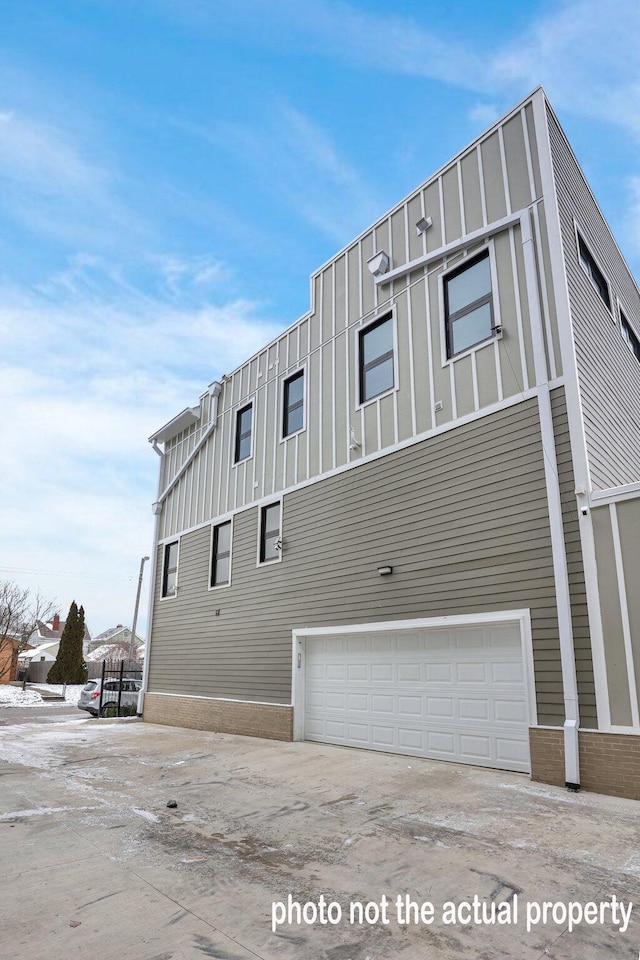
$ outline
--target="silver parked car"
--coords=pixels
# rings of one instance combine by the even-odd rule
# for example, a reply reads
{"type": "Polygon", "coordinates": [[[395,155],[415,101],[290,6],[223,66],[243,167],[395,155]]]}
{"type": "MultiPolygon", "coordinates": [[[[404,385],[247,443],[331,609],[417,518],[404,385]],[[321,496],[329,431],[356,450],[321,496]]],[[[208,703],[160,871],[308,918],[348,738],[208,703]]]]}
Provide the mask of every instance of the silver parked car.
{"type": "MultiPolygon", "coordinates": [[[[81,692],[77,708],[87,711],[95,717],[114,717],[118,715],[118,699],[120,687],[120,678],[106,678],[104,682],[100,679],[88,681],[81,692]],[[100,708],[101,696],[102,689],[102,705],[100,708]]],[[[130,716],[135,715],[137,708],[138,694],[142,687],[142,680],[124,677],[122,681],[122,686],[120,698],[120,709],[121,715],[130,716]]]]}

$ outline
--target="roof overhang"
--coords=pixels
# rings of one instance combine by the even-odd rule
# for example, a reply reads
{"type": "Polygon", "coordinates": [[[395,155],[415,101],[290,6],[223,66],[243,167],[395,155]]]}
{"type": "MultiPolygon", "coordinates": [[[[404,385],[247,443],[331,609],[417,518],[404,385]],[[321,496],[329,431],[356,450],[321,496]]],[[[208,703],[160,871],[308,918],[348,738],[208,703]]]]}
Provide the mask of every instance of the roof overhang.
{"type": "Polygon", "coordinates": [[[149,443],[166,443],[178,434],[191,426],[200,419],[201,413],[201,405],[193,407],[187,407],[150,437],[149,443]]]}

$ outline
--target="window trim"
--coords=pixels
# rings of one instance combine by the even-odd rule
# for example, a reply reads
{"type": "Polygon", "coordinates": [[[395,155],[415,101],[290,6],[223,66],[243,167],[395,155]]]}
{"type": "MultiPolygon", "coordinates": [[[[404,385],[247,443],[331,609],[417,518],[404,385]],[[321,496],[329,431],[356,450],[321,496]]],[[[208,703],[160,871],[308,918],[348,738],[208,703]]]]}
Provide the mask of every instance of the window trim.
{"type": "Polygon", "coordinates": [[[255,420],[255,408],[254,397],[236,408],[234,414],[233,462],[234,467],[251,459],[254,454],[255,420]],[[238,433],[238,428],[240,415],[250,408],[252,412],[250,440],[251,440],[249,454],[241,459],[237,459],[241,439],[238,433]]]}
{"type": "Polygon", "coordinates": [[[178,591],[178,584],[180,557],[180,537],[166,541],[163,545],[162,568],[160,597],[160,601],[176,599],[178,591]],[[177,547],[177,553],[175,573],[175,589],[173,593],[169,594],[165,593],[167,573],[166,565],[169,548],[175,544],[177,547]]]}
{"type": "Polygon", "coordinates": [[[208,590],[212,591],[230,588],[232,582],[233,544],[234,522],[234,515],[218,517],[211,525],[209,559],[208,590]],[[226,583],[212,584],[212,578],[215,570],[213,553],[214,549],[215,531],[218,528],[228,523],[230,524],[229,572],[229,579],[226,583]]]}
{"type": "Polygon", "coordinates": [[[480,250],[467,252],[449,268],[443,270],[439,278],[439,301],[441,321],[441,358],[443,367],[455,362],[502,338],[502,328],[495,263],[495,246],[492,237],[480,250]],[[464,311],[460,310],[454,314],[455,319],[459,319],[467,313],[486,302],[490,303],[491,331],[489,335],[456,353],[450,352],[452,345],[447,303],[447,281],[484,259],[488,259],[491,283],[491,291],[489,295],[478,299],[467,306],[464,311]]]}
{"type": "Polygon", "coordinates": [[[308,387],[307,365],[303,364],[291,374],[286,375],[281,379],[280,392],[280,442],[284,442],[299,435],[307,429],[308,387]],[[286,410],[285,402],[286,396],[286,387],[288,383],[299,376],[303,376],[303,397],[302,401],[303,411],[303,422],[300,428],[287,434],[284,433],[286,410]]]}
{"type": "Polygon", "coordinates": [[[592,287],[598,295],[600,301],[610,314],[615,323],[615,317],[613,309],[613,301],[611,284],[606,273],[602,268],[601,262],[594,254],[590,245],[586,240],[584,235],[574,218],[574,229],[576,241],[576,252],[580,269],[587,277],[592,287]],[[580,248],[581,244],[585,249],[588,256],[593,263],[596,269],[602,278],[607,292],[608,304],[605,300],[599,287],[591,274],[584,265],[580,248]]]}
{"type": "Polygon", "coordinates": [[[633,327],[628,318],[627,312],[622,306],[619,299],[617,298],[618,312],[620,323],[620,330],[623,341],[626,347],[637,362],[640,363],[640,336],[633,327]],[[625,333],[625,326],[629,332],[629,334],[625,333]],[[633,345],[635,343],[637,349],[637,353],[633,345]]]}
{"type": "Polygon", "coordinates": [[[356,394],[355,410],[361,409],[386,397],[399,390],[398,344],[397,333],[396,304],[379,311],[367,321],[354,328],[356,338],[355,351],[355,368],[354,383],[356,394]],[[370,329],[381,324],[387,320],[391,320],[392,324],[393,350],[393,385],[380,393],[365,400],[362,397],[363,367],[362,360],[362,348],[363,338],[370,329]]]}
{"type": "Polygon", "coordinates": [[[263,549],[263,519],[267,509],[274,506],[279,505],[280,509],[280,525],[279,529],[280,535],[282,541],[283,520],[283,496],[270,500],[264,501],[258,504],[257,540],[257,559],[256,566],[259,567],[267,566],[282,562],[283,552],[282,547],[278,552],[278,557],[265,560],[262,559],[263,549]]]}

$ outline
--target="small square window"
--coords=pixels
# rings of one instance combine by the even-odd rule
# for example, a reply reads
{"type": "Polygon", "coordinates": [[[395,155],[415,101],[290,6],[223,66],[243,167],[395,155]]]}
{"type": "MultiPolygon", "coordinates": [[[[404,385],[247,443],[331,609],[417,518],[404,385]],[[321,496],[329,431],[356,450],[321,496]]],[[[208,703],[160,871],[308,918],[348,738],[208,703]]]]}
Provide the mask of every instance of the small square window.
{"type": "Polygon", "coordinates": [[[588,275],[608,310],[611,311],[611,303],[607,281],[596,263],[594,258],[579,234],[578,236],[578,246],[580,262],[583,269],[588,275]]]}
{"type": "Polygon", "coordinates": [[[300,371],[284,382],[283,397],[283,437],[286,437],[303,429],[304,425],[304,371],[300,371]]]}
{"type": "Polygon", "coordinates": [[[387,316],[368,326],[359,333],[359,354],[360,404],[386,392],[394,387],[394,351],[393,320],[391,316],[387,316]]]}
{"type": "Polygon", "coordinates": [[[251,403],[237,412],[236,421],[235,451],[234,458],[234,463],[240,462],[250,457],[252,448],[252,422],[253,406],[251,403]]]}
{"type": "Polygon", "coordinates": [[[488,252],[464,264],[444,278],[445,323],[446,331],[447,357],[451,358],[494,336],[496,331],[493,316],[493,302],[489,253],[488,252]]]}
{"type": "Polygon", "coordinates": [[[280,502],[262,507],[260,517],[260,545],[259,558],[260,564],[281,559],[281,505],[280,502]]]}
{"type": "Polygon", "coordinates": [[[636,334],[621,310],[620,311],[621,330],[624,339],[631,352],[640,363],[640,339],[636,334]]]}
{"type": "Polygon", "coordinates": [[[178,548],[178,541],[173,542],[165,545],[163,563],[162,589],[161,594],[163,598],[176,596],[177,584],[178,548]]]}
{"type": "Polygon", "coordinates": [[[227,522],[214,526],[213,531],[211,571],[211,587],[230,585],[231,565],[231,520],[227,522]]]}

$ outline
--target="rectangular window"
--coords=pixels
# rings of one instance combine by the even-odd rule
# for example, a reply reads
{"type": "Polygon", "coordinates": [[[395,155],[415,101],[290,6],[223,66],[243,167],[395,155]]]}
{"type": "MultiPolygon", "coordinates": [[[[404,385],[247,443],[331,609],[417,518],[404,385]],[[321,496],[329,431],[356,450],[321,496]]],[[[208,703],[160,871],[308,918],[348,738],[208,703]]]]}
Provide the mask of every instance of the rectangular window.
{"type": "Polygon", "coordinates": [[[276,503],[262,508],[260,518],[260,551],[259,555],[260,563],[263,563],[279,559],[281,555],[281,503],[276,503]]]}
{"type": "Polygon", "coordinates": [[[173,542],[165,545],[163,563],[162,592],[162,598],[175,596],[177,585],[178,541],[173,542]]]}
{"type": "Polygon", "coordinates": [[[391,316],[387,316],[368,326],[359,333],[360,404],[386,392],[394,387],[394,342],[393,320],[391,316]]]}
{"type": "Polygon", "coordinates": [[[231,520],[213,527],[213,532],[211,572],[211,587],[226,585],[230,584],[231,562],[231,520]]]}
{"type": "Polygon", "coordinates": [[[252,446],[252,418],[253,408],[251,403],[237,412],[236,421],[235,451],[234,460],[235,464],[250,457],[252,446]]]}
{"type": "Polygon", "coordinates": [[[621,310],[620,312],[621,328],[623,337],[634,356],[640,363],[640,340],[631,327],[628,321],[621,310]]]}
{"type": "Polygon", "coordinates": [[[458,268],[444,278],[445,325],[446,329],[447,357],[450,358],[492,337],[495,333],[489,251],[458,268]]]}
{"type": "Polygon", "coordinates": [[[304,423],[304,371],[300,371],[285,381],[283,393],[283,437],[286,437],[303,429],[304,423]]]}
{"type": "Polygon", "coordinates": [[[591,253],[582,239],[578,234],[578,247],[581,266],[590,278],[595,287],[608,310],[611,311],[611,303],[607,281],[595,261],[591,253]]]}

